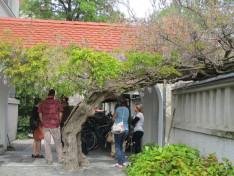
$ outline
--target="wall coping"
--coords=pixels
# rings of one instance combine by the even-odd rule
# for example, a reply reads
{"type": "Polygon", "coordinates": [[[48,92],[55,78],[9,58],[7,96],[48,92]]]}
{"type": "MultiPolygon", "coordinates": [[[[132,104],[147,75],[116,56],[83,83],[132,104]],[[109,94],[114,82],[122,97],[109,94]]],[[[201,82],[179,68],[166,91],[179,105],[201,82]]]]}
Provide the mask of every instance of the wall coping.
{"type": "Polygon", "coordinates": [[[232,82],[233,82],[234,78],[234,72],[232,73],[227,74],[223,75],[220,75],[216,77],[205,80],[192,82],[186,83],[180,84],[182,85],[177,85],[172,88],[172,91],[183,90],[188,89],[192,89],[198,87],[210,86],[215,85],[222,83],[226,84],[232,82]]]}
{"type": "Polygon", "coordinates": [[[227,130],[219,129],[217,127],[217,129],[210,127],[212,128],[206,127],[196,126],[187,124],[175,123],[173,123],[173,128],[180,129],[193,132],[201,133],[213,136],[216,136],[224,138],[234,139],[234,129],[225,129],[227,130]]]}
{"type": "Polygon", "coordinates": [[[16,104],[16,105],[20,104],[20,101],[14,98],[8,98],[8,104],[16,104]]]}

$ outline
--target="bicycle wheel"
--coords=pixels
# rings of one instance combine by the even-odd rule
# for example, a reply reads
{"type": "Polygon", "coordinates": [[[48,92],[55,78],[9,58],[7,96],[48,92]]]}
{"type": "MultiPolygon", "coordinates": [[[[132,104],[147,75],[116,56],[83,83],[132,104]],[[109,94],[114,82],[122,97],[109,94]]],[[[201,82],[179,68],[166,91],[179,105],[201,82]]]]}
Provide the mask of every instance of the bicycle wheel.
{"type": "Polygon", "coordinates": [[[85,131],[81,133],[82,139],[83,140],[85,141],[88,152],[89,151],[93,149],[94,149],[95,146],[97,142],[97,139],[95,133],[91,131],[85,131]]]}
{"type": "Polygon", "coordinates": [[[129,138],[127,138],[125,142],[126,142],[125,152],[126,151],[130,151],[130,142],[131,142],[129,138]]]}
{"type": "Polygon", "coordinates": [[[130,137],[128,136],[126,140],[126,146],[125,151],[127,151],[133,153],[134,151],[134,147],[133,144],[134,146],[133,141],[132,137],[130,137]]]}

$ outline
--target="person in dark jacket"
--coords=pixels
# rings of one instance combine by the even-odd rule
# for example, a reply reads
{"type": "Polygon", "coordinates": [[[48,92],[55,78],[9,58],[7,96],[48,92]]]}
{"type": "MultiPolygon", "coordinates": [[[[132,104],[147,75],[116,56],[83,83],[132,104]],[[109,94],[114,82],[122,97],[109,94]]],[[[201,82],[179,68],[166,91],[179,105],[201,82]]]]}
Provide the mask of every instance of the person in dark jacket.
{"type": "Polygon", "coordinates": [[[41,99],[39,98],[35,98],[34,101],[34,105],[35,105],[32,111],[32,115],[31,119],[32,118],[38,123],[38,127],[33,130],[33,137],[34,141],[33,146],[33,150],[32,157],[35,158],[44,158],[44,157],[41,152],[41,140],[44,139],[43,129],[42,128],[42,124],[39,117],[38,108],[39,104],[41,101],[41,99]],[[38,152],[38,154],[36,154],[36,149],[38,152]]]}
{"type": "Polygon", "coordinates": [[[61,142],[63,147],[64,147],[64,143],[62,139],[62,131],[64,124],[71,112],[73,108],[74,107],[69,106],[68,102],[68,98],[63,95],[61,97],[61,103],[63,107],[64,111],[63,110],[63,115],[62,119],[60,123],[61,135],[61,142]]]}

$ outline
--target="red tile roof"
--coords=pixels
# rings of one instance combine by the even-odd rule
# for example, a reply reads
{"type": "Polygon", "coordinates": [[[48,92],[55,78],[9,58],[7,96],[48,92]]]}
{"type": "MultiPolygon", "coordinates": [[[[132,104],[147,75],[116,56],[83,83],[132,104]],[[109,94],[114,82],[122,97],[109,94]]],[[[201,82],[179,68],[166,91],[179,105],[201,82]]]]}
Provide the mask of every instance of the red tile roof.
{"type": "Polygon", "coordinates": [[[50,20],[28,19],[16,18],[0,17],[0,38],[5,36],[4,31],[10,30],[13,37],[18,37],[22,38],[26,47],[34,45],[38,43],[48,43],[56,45],[59,44],[65,46],[74,43],[87,48],[91,48],[95,50],[107,51],[111,51],[118,48],[121,49],[125,48],[132,46],[133,38],[132,33],[130,28],[125,25],[111,24],[104,23],[84,22],[62,21],[50,20]]]}

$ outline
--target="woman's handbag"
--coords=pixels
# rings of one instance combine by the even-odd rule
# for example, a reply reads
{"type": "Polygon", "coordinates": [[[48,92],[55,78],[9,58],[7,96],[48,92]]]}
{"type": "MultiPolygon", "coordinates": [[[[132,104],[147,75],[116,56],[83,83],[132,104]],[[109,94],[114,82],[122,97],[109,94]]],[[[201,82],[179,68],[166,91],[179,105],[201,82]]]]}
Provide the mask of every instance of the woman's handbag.
{"type": "Polygon", "coordinates": [[[108,143],[113,143],[114,142],[113,137],[113,133],[111,131],[108,133],[107,140],[108,143]]]}
{"type": "Polygon", "coordinates": [[[111,132],[115,134],[120,134],[124,132],[125,132],[125,128],[123,122],[124,114],[124,110],[122,107],[123,112],[122,110],[122,121],[119,123],[118,124],[115,122],[112,127],[111,132]]]}

